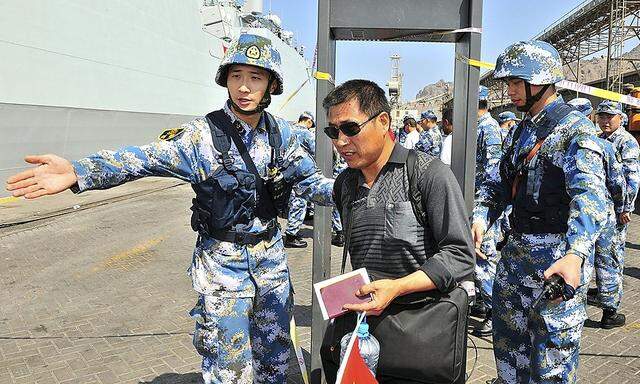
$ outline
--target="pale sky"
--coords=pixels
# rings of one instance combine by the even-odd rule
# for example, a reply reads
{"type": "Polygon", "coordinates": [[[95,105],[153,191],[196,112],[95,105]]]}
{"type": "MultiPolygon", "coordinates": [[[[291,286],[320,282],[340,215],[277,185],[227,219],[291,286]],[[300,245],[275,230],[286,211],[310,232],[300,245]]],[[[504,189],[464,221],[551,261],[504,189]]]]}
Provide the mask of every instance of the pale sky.
{"type": "MultiPolygon", "coordinates": [[[[340,83],[353,78],[366,78],[376,82],[385,89],[391,73],[391,62],[389,58],[394,53],[400,54],[402,58],[400,64],[401,70],[404,74],[404,100],[413,99],[420,88],[440,80],[453,81],[454,48],[453,44],[418,43],[386,43],[338,42],[336,74],[336,81],[340,83]]],[[[533,1],[511,0],[484,0],[483,5],[483,32],[481,46],[482,54],[481,60],[494,62],[498,55],[510,44],[522,40],[529,40],[585,0],[539,0],[533,1]]],[[[317,26],[317,0],[264,0],[264,12],[270,9],[281,17],[284,27],[293,31],[299,40],[306,48],[306,56],[311,62],[316,44],[317,26]]]]}

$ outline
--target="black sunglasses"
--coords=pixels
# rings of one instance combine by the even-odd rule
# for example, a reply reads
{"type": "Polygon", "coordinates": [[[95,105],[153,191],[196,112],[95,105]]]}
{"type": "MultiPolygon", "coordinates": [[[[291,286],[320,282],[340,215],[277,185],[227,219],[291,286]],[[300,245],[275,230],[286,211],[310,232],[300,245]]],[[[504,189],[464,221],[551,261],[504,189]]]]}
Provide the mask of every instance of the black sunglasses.
{"type": "Polygon", "coordinates": [[[325,134],[330,138],[336,140],[339,136],[339,131],[342,131],[347,137],[352,137],[360,133],[362,127],[385,111],[381,111],[369,117],[364,123],[351,122],[351,121],[343,123],[338,126],[330,125],[324,128],[325,134]]]}

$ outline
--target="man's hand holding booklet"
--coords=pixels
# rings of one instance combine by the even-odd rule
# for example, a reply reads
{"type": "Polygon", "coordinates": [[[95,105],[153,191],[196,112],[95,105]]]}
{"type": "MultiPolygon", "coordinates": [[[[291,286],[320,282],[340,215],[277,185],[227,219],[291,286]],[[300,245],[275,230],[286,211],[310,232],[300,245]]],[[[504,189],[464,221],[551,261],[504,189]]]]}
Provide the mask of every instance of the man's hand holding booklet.
{"type": "Polygon", "coordinates": [[[371,283],[365,268],[360,269],[319,282],[314,285],[314,289],[320,305],[323,317],[326,321],[340,316],[349,311],[342,308],[346,304],[357,304],[370,302],[373,298],[370,294],[362,296],[355,296],[358,289],[364,285],[371,283]]]}

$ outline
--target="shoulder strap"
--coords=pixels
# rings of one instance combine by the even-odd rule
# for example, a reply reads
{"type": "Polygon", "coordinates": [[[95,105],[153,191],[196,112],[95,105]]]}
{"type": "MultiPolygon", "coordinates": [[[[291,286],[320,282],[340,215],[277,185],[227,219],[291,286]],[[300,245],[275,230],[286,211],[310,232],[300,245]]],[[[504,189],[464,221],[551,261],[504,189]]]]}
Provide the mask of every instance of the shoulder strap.
{"type": "MultiPolygon", "coordinates": [[[[246,145],[244,143],[238,132],[233,126],[231,120],[224,111],[218,110],[207,115],[207,118],[213,122],[213,125],[221,129],[227,137],[227,143],[230,136],[231,138],[244,162],[247,167],[247,170],[255,175],[259,179],[262,179],[254,162],[250,155],[246,145]]],[[[257,179],[255,183],[260,183],[257,179]]]]}
{"type": "Polygon", "coordinates": [[[426,217],[422,201],[422,193],[418,185],[418,167],[416,167],[417,158],[417,154],[415,150],[411,149],[409,151],[406,163],[406,170],[409,182],[409,197],[414,214],[419,224],[424,227],[426,222],[426,217]]]}
{"type": "MultiPolygon", "coordinates": [[[[256,176],[256,189],[261,191],[263,186],[263,180],[249,154],[247,149],[238,132],[232,125],[231,119],[226,114],[223,110],[219,110],[208,114],[206,119],[212,123],[208,124],[217,128],[215,129],[219,131],[221,130],[225,136],[229,147],[226,148],[226,154],[227,158],[230,145],[229,136],[233,140],[247,168],[247,170],[256,176]]],[[[214,144],[216,139],[222,144],[223,138],[218,138],[214,139],[214,144]]],[[[220,151],[223,157],[223,161],[226,161],[224,152],[220,151]]],[[[214,136],[218,136],[217,135],[214,131],[214,136]]]]}
{"type": "Polygon", "coordinates": [[[544,140],[549,135],[562,119],[568,115],[572,111],[576,109],[574,107],[566,103],[562,103],[556,107],[551,110],[546,112],[542,120],[539,124],[536,134],[538,140],[544,140]]]}
{"type": "Polygon", "coordinates": [[[225,169],[229,170],[233,164],[233,160],[231,158],[228,153],[230,149],[231,145],[230,139],[228,135],[223,130],[219,128],[218,124],[215,124],[212,120],[214,113],[223,111],[215,111],[207,114],[205,118],[209,126],[211,132],[212,140],[215,149],[220,152],[223,160],[223,165],[225,169]]]}
{"type": "Polygon", "coordinates": [[[272,165],[279,164],[282,162],[282,157],[280,149],[282,145],[282,136],[279,129],[278,125],[274,117],[269,113],[265,111],[265,123],[268,134],[270,147],[271,147],[271,159],[272,165]]]}
{"type": "MultiPolygon", "coordinates": [[[[576,109],[569,104],[563,103],[554,108],[546,113],[536,130],[537,142],[527,155],[517,167],[518,171],[511,186],[511,198],[515,199],[518,190],[519,184],[523,176],[521,170],[527,166],[537,154],[545,140],[563,118],[567,116],[572,111],[576,109]]],[[[513,145],[515,145],[516,138],[514,137],[513,145]]],[[[521,132],[515,132],[519,135],[521,132]]]]}

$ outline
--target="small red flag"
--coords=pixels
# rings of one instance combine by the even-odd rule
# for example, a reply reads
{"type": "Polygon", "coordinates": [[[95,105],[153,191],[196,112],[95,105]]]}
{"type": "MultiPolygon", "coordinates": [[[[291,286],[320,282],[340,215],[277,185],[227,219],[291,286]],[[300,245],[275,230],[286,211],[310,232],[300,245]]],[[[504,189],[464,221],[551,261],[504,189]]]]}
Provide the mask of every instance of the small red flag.
{"type": "Polygon", "coordinates": [[[357,335],[349,355],[344,357],[347,360],[341,380],[339,384],[379,384],[375,378],[375,377],[369,369],[364,360],[360,354],[359,345],[359,341],[357,335]]]}

